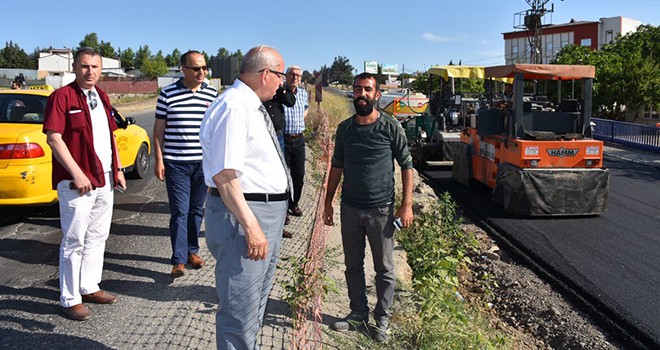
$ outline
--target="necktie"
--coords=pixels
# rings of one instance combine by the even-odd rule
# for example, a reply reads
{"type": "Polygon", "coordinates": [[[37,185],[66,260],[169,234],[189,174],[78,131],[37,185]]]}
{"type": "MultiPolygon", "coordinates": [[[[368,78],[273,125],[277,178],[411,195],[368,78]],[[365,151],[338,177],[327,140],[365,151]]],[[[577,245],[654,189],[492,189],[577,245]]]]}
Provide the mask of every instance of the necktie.
{"type": "Polygon", "coordinates": [[[96,98],[96,94],[94,91],[90,90],[88,93],[88,95],[90,102],[90,106],[93,111],[97,106],[98,104],[98,102],[96,98]]]}
{"type": "Polygon", "coordinates": [[[267,112],[265,107],[262,104],[259,108],[259,110],[262,114],[268,131],[271,137],[271,139],[276,149],[281,162],[286,174],[287,180],[287,192],[289,193],[289,197],[293,199],[293,190],[292,179],[282,151],[279,144],[271,119],[267,112]]]}

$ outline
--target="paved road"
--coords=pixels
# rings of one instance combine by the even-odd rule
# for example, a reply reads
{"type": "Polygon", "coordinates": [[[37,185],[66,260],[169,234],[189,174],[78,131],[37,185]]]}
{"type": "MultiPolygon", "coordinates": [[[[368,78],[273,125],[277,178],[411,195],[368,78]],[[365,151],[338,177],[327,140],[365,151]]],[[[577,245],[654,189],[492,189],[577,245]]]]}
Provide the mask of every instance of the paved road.
{"type": "MultiPolygon", "coordinates": [[[[202,237],[200,253],[207,259],[207,266],[200,270],[194,270],[175,280],[169,276],[171,251],[169,239],[167,198],[164,185],[153,177],[142,180],[129,180],[127,193],[116,195],[111,232],[106,247],[103,281],[100,287],[120,297],[115,305],[89,305],[94,316],[86,322],[74,322],[63,317],[59,309],[58,262],[61,235],[57,210],[9,207],[5,207],[0,218],[0,349],[28,349],[37,348],[60,349],[215,349],[215,313],[217,305],[214,277],[215,260],[210,255],[202,237]]],[[[276,284],[271,295],[263,330],[259,337],[261,349],[287,349],[291,333],[288,306],[283,300],[285,295],[280,284],[276,284]]],[[[316,196],[315,185],[305,187],[300,205],[306,215],[293,219],[287,229],[296,233],[293,238],[284,241],[280,257],[299,256],[305,253],[313,219],[316,196]]],[[[153,123],[153,111],[129,114],[151,134],[153,123]]],[[[275,278],[280,281],[289,280],[294,276],[287,276],[287,262],[282,262],[275,278]]],[[[332,322],[336,318],[328,317],[326,322],[332,322]]],[[[315,183],[310,177],[307,183],[315,183]]]]}
{"type": "Polygon", "coordinates": [[[552,274],[559,276],[561,282],[576,290],[600,312],[641,339],[650,348],[660,348],[660,167],[606,155],[606,165],[611,171],[610,188],[607,213],[593,217],[549,218],[517,218],[506,214],[500,206],[490,200],[490,191],[483,185],[469,190],[451,180],[450,171],[433,171],[426,173],[437,183],[451,192],[455,199],[472,211],[488,225],[518,246],[522,251],[552,274]]]}

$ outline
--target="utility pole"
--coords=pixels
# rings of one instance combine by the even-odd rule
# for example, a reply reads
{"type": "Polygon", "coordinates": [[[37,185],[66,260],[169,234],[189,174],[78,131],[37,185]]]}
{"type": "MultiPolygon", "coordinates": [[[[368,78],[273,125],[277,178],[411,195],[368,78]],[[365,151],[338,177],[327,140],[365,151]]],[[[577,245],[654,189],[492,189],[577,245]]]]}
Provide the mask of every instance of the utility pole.
{"type": "Polygon", "coordinates": [[[527,36],[530,50],[530,63],[535,64],[539,64],[543,63],[542,31],[543,21],[543,17],[548,13],[554,12],[554,3],[549,10],[544,7],[551,0],[525,0],[530,7],[529,10],[519,12],[514,15],[514,28],[529,31],[527,36]]]}

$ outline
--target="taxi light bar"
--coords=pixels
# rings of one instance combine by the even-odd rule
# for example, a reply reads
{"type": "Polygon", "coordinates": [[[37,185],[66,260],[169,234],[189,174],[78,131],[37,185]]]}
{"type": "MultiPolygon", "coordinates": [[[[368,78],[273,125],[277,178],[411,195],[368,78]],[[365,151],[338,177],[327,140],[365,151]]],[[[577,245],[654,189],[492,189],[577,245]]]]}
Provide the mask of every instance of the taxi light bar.
{"type": "Polygon", "coordinates": [[[45,154],[42,148],[38,144],[32,143],[19,143],[15,144],[0,144],[0,159],[23,159],[36,158],[43,157],[45,154]]]}

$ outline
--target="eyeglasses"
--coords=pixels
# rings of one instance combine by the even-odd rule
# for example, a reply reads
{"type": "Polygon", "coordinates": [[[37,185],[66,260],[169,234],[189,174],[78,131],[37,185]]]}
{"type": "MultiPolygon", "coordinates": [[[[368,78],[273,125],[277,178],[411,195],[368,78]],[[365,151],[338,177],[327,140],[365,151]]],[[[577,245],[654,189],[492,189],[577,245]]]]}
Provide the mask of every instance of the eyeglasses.
{"type": "Polygon", "coordinates": [[[192,67],[185,66],[183,67],[194,71],[195,72],[199,72],[201,70],[208,71],[208,66],[192,67]]]}
{"type": "Polygon", "coordinates": [[[268,68],[265,68],[260,70],[259,69],[258,73],[262,73],[263,71],[267,70],[271,72],[276,74],[277,75],[281,78],[283,78],[287,75],[285,73],[268,68]]]}
{"type": "Polygon", "coordinates": [[[292,73],[288,73],[288,75],[294,78],[300,78],[301,76],[301,74],[292,73]]]}

